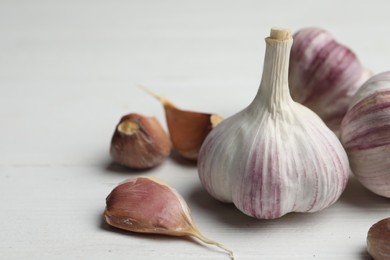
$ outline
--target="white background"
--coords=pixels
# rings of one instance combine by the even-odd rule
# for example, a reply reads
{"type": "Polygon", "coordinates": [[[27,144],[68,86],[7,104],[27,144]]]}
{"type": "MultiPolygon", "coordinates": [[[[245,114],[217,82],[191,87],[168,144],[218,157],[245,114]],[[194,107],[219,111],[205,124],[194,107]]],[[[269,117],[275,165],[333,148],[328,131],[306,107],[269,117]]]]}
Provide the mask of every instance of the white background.
{"type": "Polygon", "coordinates": [[[227,255],[215,248],[202,245],[195,240],[122,232],[104,225],[102,218],[106,197],[116,184],[126,179],[141,175],[155,176],[167,182],[182,194],[192,211],[196,223],[205,236],[223,243],[234,251],[237,259],[369,259],[366,250],[366,235],[370,226],[382,218],[390,217],[390,200],[369,193],[352,177],[341,199],[327,210],[313,214],[291,214],[276,220],[258,220],[245,216],[232,206],[217,202],[203,190],[198,179],[196,166],[172,156],[159,167],[146,172],[137,172],[121,168],[111,162],[108,151],[114,127],[121,116],[130,112],[156,116],[166,126],[162,106],[136,86],[141,84],[166,97],[178,106],[189,110],[212,112],[227,117],[245,107],[253,98],[259,85],[265,48],[264,40],[273,26],[290,28],[293,32],[307,26],[319,26],[331,32],[335,38],[355,51],[364,65],[377,73],[390,69],[389,1],[343,1],[339,0],[315,1],[204,1],[130,1],[34,1],[0,0],[0,259],[228,259],[227,255]]]}

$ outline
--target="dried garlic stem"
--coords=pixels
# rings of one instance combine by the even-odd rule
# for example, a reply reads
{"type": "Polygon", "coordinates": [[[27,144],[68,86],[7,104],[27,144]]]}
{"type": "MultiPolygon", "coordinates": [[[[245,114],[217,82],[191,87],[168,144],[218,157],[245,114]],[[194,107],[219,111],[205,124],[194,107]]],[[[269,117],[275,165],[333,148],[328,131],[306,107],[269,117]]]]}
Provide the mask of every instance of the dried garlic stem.
{"type": "Polygon", "coordinates": [[[224,246],[224,245],[210,239],[209,239],[200,233],[199,230],[194,227],[191,228],[193,228],[189,234],[189,235],[194,237],[198,239],[207,244],[214,245],[217,247],[218,247],[228,253],[231,259],[234,260],[234,255],[233,251],[232,251],[224,246]]]}
{"type": "Polygon", "coordinates": [[[144,86],[143,85],[139,85],[139,87],[145,91],[147,93],[158,100],[164,107],[168,107],[175,108],[177,107],[170,102],[170,101],[163,97],[158,95],[150,90],[144,86]]]}

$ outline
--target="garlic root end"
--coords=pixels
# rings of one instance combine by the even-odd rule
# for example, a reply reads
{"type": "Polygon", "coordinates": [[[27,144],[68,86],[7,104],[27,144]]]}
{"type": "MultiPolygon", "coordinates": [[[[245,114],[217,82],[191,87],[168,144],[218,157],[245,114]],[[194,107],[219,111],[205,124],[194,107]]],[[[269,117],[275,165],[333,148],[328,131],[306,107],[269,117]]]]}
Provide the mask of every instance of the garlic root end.
{"type": "Polygon", "coordinates": [[[291,38],[291,32],[289,30],[280,28],[272,28],[270,34],[269,38],[275,40],[287,40],[291,38]]]}

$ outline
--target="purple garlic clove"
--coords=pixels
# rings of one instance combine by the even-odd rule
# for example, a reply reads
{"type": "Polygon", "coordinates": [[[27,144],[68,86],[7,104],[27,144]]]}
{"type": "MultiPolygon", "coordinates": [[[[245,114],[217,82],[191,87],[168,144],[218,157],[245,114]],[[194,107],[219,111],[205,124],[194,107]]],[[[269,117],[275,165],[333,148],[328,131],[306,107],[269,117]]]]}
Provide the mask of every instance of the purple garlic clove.
{"type": "Polygon", "coordinates": [[[106,208],[104,212],[104,219],[109,225],[132,232],[159,234],[174,236],[190,236],[195,237],[207,244],[215,245],[228,253],[232,259],[234,259],[233,252],[222,245],[203,236],[196,227],[192,219],[190,211],[186,203],[180,194],[166,184],[159,180],[148,177],[139,177],[132,180],[128,180],[115,187],[106,199],[106,208]]]}
{"type": "Polygon", "coordinates": [[[155,117],[148,117],[135,113],[131,113],[122,117],[116,127],[111,141],[110,154],[114,161],[124,166],[136,169],[145,169],[157,166],[163,162],[171,152],[171,141],[159,122],[155,117]]]}
{"type": "Polygon", "coordinates": [[[390,218],[386,218],[372,225],[368,232],[367,237],[367,250],[371,257],[376,260],[386,260],[390,259],[390,218]]]}

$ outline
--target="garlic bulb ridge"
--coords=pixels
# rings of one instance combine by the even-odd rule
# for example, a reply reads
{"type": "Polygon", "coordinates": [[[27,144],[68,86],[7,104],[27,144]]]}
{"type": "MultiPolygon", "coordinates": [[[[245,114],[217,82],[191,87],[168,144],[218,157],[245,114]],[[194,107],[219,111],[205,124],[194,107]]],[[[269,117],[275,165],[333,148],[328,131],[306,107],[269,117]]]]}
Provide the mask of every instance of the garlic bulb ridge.
{"type": "Polygon", "coordinates": [[[280,217],[290,212],[312,212],[321,210],[333,204],[340,196],[346,185],[349,172],[348,158],[336,135],[331,131],[315,113],[302,105],[293,101],[289,92],[288,81],[289,59],[292,41],[289,31],[280,29],[272,29],[270,37],[266,38],[266,49],[262,79],[257,95],[253,101],[248,107],[222,122],[208,135],[201,148],[198,160],[198,171],[201,182],[204,187],[213,197],[226,202],[233,202],[238,209],[250,216],[263,219],[271,219],[280,217]]]}

